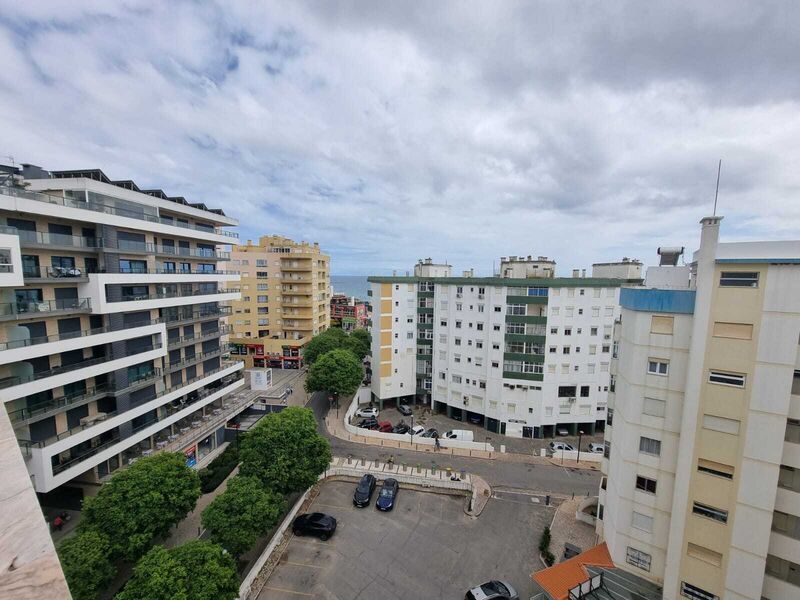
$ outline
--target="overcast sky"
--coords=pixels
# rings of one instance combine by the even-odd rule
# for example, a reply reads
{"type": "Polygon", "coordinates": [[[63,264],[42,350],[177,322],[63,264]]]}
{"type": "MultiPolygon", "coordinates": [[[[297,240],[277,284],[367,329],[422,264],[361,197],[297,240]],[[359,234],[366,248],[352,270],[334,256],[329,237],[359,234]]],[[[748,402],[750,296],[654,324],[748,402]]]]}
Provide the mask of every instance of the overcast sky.
{"type": "Polygon", "coordinates": [[[102,168],[111,179],[128,179],[219,208],[240,219],[243,240],[271,232],[318,242],[332,255],[333,274],[376,274],[409,269],[418,258],[429,257],[486,274],[501,254],[547,255],[557,260],[559,273],[628,255],[653,264],[658,245],[697,245],[700,218],[712,210],[718,158],[723,159],[719,207],[726,240],[800,238],[800,4],[761,2],[581,2],[253,2],[260,7],[193,2],[64,2],[0,0],[0,162],[30,162],[49,169],[102,168]]]}

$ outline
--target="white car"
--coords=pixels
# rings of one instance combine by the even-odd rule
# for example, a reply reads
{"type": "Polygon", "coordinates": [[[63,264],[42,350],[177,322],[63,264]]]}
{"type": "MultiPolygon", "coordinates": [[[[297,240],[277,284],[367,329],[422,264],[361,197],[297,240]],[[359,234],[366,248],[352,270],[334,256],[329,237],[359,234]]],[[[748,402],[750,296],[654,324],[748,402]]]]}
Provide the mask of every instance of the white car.
{"type": "Polygon", "coordinates": [[[417,425],[410,429],[408,433],[415,436],[420,435],[425,432],[425,428],[423,426],[417,425]]]}
{"type": "Polygon", "coordinates": [[[556,442],[554,441],[549,443],[549,447],[552,452],[559,452],[561,451],[570,452],[575,450],[574,447],[569,444],[562,442],[556,442]]]}
{"type": "Polygon", "coordinates": [[[592,453],[598,453],[603,454],[604,452],[604,444],[602,443],[590,443],[589,446],[588,451],[592,453]]]}
{"type": "Polygon", "coordinates": [[[358,417],[367,418],[372,417],[377,418],[379,414],[378,408],[374,407],[364,407],[366,408],[361,408],[356,411],[355,416],[358,417]]]}

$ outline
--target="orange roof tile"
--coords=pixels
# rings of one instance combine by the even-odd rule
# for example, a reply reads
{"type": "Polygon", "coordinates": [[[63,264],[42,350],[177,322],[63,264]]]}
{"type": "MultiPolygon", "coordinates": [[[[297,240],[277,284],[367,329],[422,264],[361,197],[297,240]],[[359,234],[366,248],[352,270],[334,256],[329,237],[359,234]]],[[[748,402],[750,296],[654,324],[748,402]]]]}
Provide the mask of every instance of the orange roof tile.
{"type": "Polygon", "coordinates": [[[532,578],[555,600],[567,600],[570,589],[589,579],[590,575],[586,569],[585,565],[613,568],[614,564],[605,543],[602,543],[568,560],[532,574],[532,578]]]}

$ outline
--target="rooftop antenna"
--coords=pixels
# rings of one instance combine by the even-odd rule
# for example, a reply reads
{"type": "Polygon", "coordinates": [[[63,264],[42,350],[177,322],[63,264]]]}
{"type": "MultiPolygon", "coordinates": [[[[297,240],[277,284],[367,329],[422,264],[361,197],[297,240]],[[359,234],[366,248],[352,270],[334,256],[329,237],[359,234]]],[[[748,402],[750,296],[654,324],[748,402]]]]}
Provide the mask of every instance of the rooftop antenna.
{"type": "Polygon", "coordinates": [[[717,203],[719,187],[721,168],[721,164],[722,160],[720,158],[718,166],[718,174],[717,178],[715,195],[714,204],[713,215],[711,216],[716,216],[717,203]]]}

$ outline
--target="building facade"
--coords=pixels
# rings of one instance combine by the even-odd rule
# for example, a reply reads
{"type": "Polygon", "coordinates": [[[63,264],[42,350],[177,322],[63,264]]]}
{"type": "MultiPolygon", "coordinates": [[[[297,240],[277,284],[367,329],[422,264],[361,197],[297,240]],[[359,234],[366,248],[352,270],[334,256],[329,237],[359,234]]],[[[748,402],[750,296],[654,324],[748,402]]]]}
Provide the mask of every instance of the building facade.
{"type": "Polygon", "coordinates": [[[600,493],[598,529],[618,566],[663,585],[665,598],[781,600],[800,597],[800,329],[800,242],[718,243],[721,216],[702,219],[701,245],[689,266],[665,265],[648,269],[645,286],[622,288],[620,320],[615,329],[616,357],[612,363],[613,382],[600,493]]]}
{"type": "Polygon", "coordinates": [[[240,277],[217,267],[228,255],[217,248],[233,241],[235,234],[224,229],[237,223],[221,211],[155,190],[142,190],[132,181],[112,181],[100,170],[47,172],[27,164],[21,169],[4,169],[8,176],[0,187],[0,254],[3,258],[0,268],[0,394],[36,491],[45,494],[66,483],[79,490],[97,484],[137,458],[160,450],[185,451],[188,464],[195,464],[218,447],[226,421],[240,409],[227,402],[228,394],[242,386],[242,362],[225,360],[220,319],[227,313],[222,303],[239,298],[228,287],[240,277]]]}
{"type": "Polygon", "coordinates": [[[342,294],[335,294],[331,297],[330,304],[330,316],[332,325],[340,327],[346,331],[351,331],[358,328],[363,328],[367,327],[369,316],[368,305],[367,303],[342,294]]]}
{"type": "Polygon", "coordinates": [[[321,251],[318,243],[296,242],[282,236],[262,236],[256,245],[250,242],[232,247],[230,268],[241,273],[241,297],[231,303],[232,313],[229,323],[231,327],[230,343],[232,355],[244,360],[247,368],[262,367],[299,368],[302,364],[302,349],[310,339],[330,326],[330,258],[321,251]]]}
{"type": "MultiPolygon", "coordinates": [[[[490,431],[517,437],[551,437],[558,429],[591,434],[605,422],[614,319],[618,314],[619,286],[632,280],[606,277],[604,267],[596,267],[591,277],[559,278],[555,277],[527,278],[500,277],[484,278],[471,276],[452,277],[449,265],[438,265],[429,260],[417,263],[413,277],[369,277],[373,301],[372,392],[377,401],[405,399],[432,403],[433,408],[453,416],[477,418],[490,431]]],[[[542,260],[544,266],[554,263],[542,260]]]]}

